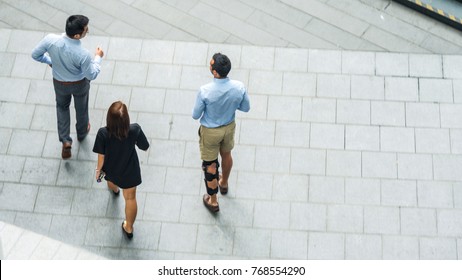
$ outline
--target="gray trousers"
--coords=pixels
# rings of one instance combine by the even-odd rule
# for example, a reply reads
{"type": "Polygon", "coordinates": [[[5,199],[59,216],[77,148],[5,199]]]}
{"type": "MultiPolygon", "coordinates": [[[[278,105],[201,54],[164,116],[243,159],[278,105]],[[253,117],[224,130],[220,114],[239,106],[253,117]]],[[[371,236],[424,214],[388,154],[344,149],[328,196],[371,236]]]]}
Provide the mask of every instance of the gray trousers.
{"type": "Polygon", "coordinates": [[[90,81],[85,78],[82,82],[74,83],[63,83],[53,79],[56,100],[57,122],[58,134],[60,142],[72,142],[72,139],[70,135],[70,112],[69,107],[73,96],[74,98],[74,105],[76,113],[76,129],[78,138],[83,138],[87,133],[87,129],[89,121],[88,104],[89,99],[90,81]]]}

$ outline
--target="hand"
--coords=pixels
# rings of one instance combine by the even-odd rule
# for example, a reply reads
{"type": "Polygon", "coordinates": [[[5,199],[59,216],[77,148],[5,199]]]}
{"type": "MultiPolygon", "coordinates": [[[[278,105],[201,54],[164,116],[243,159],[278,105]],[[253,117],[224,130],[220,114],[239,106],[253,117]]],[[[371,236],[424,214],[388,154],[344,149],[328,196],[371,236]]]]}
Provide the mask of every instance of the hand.
{"type": "Polygon", "coordinates": [[[96,170],[95,175],[95,179],[98,180],[101,172],[100,170],[96,170]]]}
{"type": "Polygon", "coordinates": [[[101,57],[101,59],[104,55],[104,54],[103,50],[99,47],[97,47],[95,53],[95,55],[97,55],[101,57]]]}

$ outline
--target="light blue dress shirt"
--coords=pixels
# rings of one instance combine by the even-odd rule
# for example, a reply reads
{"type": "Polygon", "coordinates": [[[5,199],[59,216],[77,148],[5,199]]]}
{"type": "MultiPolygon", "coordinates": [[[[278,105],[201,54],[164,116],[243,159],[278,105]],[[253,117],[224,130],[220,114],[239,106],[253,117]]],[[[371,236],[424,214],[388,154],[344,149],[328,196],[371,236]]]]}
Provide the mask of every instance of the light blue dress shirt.
{"type": "Polygon", "coordinates": [[[66,82],[70,82],[79,81],[85,78],[89,80],[94,80],[98,75],[100,71],[100,65],[102,58],[97,54],[93,60],[90,52],[82,47],[80,40],[69,38],[65,33],[60,35],[50,34],[43,38],[36,47],[32,50],[32,58],[37,61],[51,65],[52,65],[52,73],[55,80],[66,82]]]}
{"type": "Polygon", "coordinates": [[[200,119],[200,124],[208,128],[214,128],[229,124],[235,120],[235,111],[238,110],[245,112],[250,111],[250,104],[247,92],[242,82],[228,79],[228,78],[218,79],[214,78],[213,82],[203,85],[198,92],[192,115],[194,119],[200,119]]]}

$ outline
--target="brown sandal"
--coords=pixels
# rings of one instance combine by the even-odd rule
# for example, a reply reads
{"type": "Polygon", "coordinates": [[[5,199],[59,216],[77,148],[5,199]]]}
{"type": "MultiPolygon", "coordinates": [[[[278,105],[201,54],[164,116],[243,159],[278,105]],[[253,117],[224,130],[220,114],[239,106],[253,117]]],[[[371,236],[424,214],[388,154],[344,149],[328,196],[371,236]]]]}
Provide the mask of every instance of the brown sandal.
{"type": "Polygon", "coordinates": [[[218,212],[219,210],[219,205],[212,205],[209,203],[210,197],[210,195],[206,194],[204,194],[203,198],[203,202],[206,208],[210,211],[214,213],[218,212]]]}

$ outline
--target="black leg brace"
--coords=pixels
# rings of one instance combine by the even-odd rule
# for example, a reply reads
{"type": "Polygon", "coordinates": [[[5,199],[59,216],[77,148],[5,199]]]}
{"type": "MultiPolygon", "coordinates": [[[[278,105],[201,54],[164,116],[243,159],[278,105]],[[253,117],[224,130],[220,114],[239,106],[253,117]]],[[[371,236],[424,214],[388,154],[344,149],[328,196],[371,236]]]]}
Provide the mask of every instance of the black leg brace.
{"type": "Polygon", "coordinates": [[[208,186],[207,182],[210,182],[214,180],[214,179],[218,180],[219,178],[219,169],[218,169],[220,165],[219,164],[218,159],[217,159],[213,161],[203,161],[202,166],[202,168],[204,172],[204,179],[207,192],[209,195],[213,195],[217,193],[218,191],[218,181],[217,184],[217,188],[213,189],[208,186]],[[214,162],[216,165],[216,170],[215,174],[211,173],[208,172],[207,169],[209,166],[213,164],[214,162]]]}

